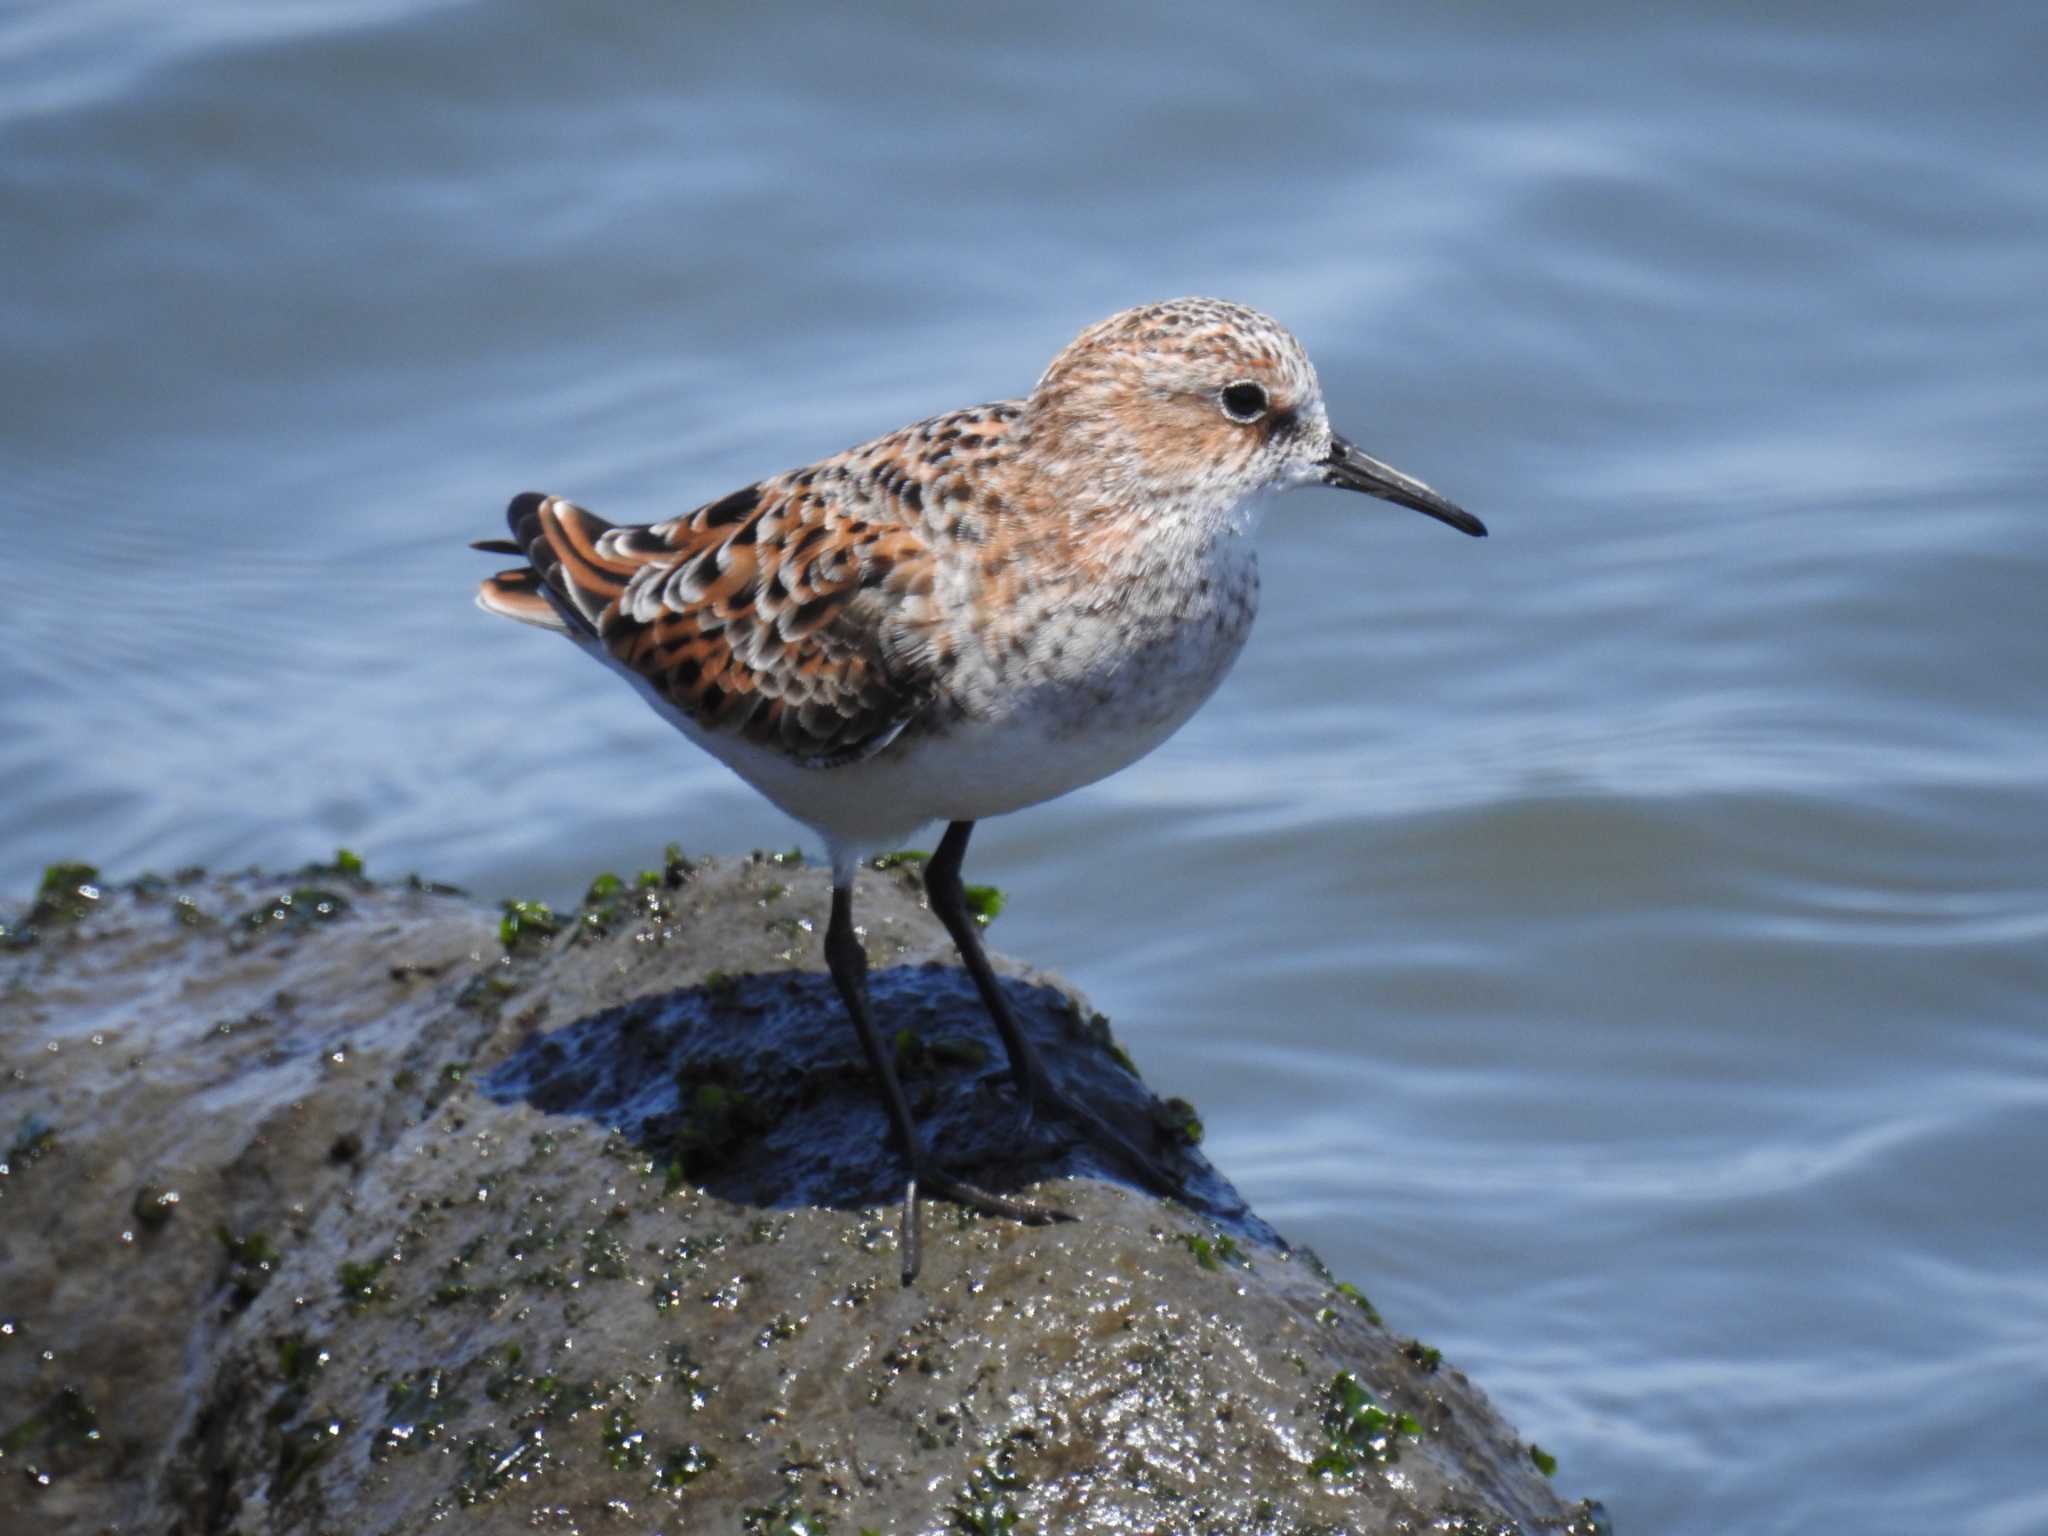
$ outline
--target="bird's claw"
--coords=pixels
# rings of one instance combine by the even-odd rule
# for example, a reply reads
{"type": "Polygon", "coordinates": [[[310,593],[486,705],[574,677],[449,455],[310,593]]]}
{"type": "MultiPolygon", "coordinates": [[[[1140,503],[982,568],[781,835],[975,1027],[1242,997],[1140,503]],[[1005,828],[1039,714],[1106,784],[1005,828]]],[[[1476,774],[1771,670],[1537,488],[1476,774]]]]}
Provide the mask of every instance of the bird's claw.
{"type": "Polygon", "coordinates": [[[904,1286],[914,1283],[922,1266],[922,1230],[920,1189],[981,1213],[1034,1225],[1076,1220],[1072,1214],[1055,1207],[1041,1206],[994,1193],[930,1167],[914,1172],[907,1185],[899,1222],[899,1248],[903,1259],[901,1277],[904,1286]]]}
{"type": "Polygon", "coordinates": [[[1042,1078],[1018,1083],[1023,1108],[1019,1134],[1029,1131],[1042,1109],[1078,1128],[1092,1144],[1104,1149],[1157,1195],[1186,1201],[1190,1198],[1183,1176],[1140,1147],[1132,1139],[1091,1108],[1061,1093],[1050,1081],[1042,1078]]]}

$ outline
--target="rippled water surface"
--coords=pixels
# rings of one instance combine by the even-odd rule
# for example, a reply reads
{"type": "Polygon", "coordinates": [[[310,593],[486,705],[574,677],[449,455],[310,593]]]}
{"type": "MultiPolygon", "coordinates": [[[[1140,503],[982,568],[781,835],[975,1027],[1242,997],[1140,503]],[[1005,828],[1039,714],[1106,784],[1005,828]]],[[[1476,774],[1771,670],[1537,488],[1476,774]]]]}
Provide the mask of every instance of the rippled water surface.
{"type": "Polygon", "coordinates": [[[996,941],[1078,979],[1111,1014],[1155,1085],[1201,1105],[1216,1158],[1270,1218],[1474,1375],[1625,1532],[2048,1532],[2048,161],[2038,6],[1642,13],[1164,6],[795,13],[624,5],[29,3],[0,16],[0,517],[6,529],[0,883],[20,896],[47,859],[82,855],[119,874],[192,862],[292,864],[346,843],[387,874],[415,867],[490,894],[573,897],[596,869],[642,866],[665,839],[722,851],[789,844],[792,829],[567,646],[478,615],[468,596],[509,493],[549,488],[622,520],[652,519],[938,409],[1019,391],[1081,325],[1136,300],[1207,291],[1271,309],[1311,348],[1339,427],[1488,518],[1488,543],[1331,491],[1281,501],[1264,530],[1265,612],[1220,697],[1164,751],[1105,785],[982,830],[972,870],[1012,895],[996,941]]]}

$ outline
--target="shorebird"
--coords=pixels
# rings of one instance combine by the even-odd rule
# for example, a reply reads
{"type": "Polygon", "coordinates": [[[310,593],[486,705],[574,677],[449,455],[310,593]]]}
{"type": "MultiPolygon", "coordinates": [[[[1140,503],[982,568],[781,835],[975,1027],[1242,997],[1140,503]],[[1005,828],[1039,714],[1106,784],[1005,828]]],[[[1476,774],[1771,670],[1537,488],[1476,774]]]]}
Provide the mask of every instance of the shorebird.
{"type": "Polygon", "coordinates": [[[560,497],[523,493],[507,509],[512,538],[475,546],[526,560],[480,584],[485,610],[563,634],[624,677],[677,729],[825,841],[834,890],[823,951],[909,1167],[901,1240],[906,1284],[919,1269],[919,1186],[989,1213],[1038,1222],[1061,1214],[994,1194],[947,1173],[925,1147],[870,1011],[866,959],[851,913],[854,872],[865,855],[902,846],[921,825],[948,824],[924,875],[930,906],[949,932],[1001,1036],[1026,1117],[1047,1110],[1075,1124],[1158,1191],[1177,1193],[1180,1181],[1130,1136],[1057,1091],[999,987],[964,899],[961,865],[975,822],[1059,797],[1127,766],[1163,742],[1212,694],[1239,654],[1253,621],[1259,585],[1251,532],[1271,494],[1314,484],[1362,492],[1483,537],[1484,524],[1433,490],[1365,454],[1330,427],[1316,373],[1298,340],[1265,314],[1221,300],[1183,299],[1132,308],[1090,327],[1058,354],[1028,396],[947,412],[649,525],[612,524],[560,497]]]}

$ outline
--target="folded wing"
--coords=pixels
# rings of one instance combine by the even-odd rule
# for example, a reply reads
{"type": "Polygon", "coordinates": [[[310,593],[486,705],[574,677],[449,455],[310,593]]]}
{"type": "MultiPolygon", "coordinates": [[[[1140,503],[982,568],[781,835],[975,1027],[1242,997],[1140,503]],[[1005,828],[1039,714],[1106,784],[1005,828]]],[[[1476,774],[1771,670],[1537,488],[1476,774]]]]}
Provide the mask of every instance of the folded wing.
{"type": "Polygon", "coordinates": [[[489,611],[569,633],[646,680],[659,695],[704,730],[732,733],[819,767],[856,761],[883,748],[932,701],[932,558],[928,547],[908,522],[864,517],[814,489],[798,474],[751,486],[667,523],[613,526],[566,500],[529,493],[514,498],[506,513],[513,538],[482,547],[517,550],[530,563],[482,582],[478,602],[489,611]]]}

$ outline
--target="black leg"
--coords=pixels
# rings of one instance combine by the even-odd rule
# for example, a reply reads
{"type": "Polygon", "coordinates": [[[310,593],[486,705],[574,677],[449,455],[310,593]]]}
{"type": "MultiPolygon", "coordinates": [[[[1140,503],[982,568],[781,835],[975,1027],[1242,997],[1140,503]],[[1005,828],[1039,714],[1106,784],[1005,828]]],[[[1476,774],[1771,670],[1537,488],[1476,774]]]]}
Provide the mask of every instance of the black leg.
{"type": "Polygon", "coordinates": [[[930,907],[947,929],[996,1026],[1009,1057],[1013,1080],[1023,1102],[1027,1127],[1041,1101],[1053,1095],[1052,1084],[1039,1054],[1016,1022],[980,943],[977,924],[966,906],[961,870],[974,822],[952,822],[925,868],[925,885],[930,907]]]}
{"type": "Polygon", "coordinates": [[[928,1160],[891,1057],[875,1029],[868,1006],[866,954],[851,921],[851,885],[834,884],[832,908],[824,948],[830,973],[853,1022],[870,1067],[879,1082],[894,1136],[911,1170],[901,1220],[902,1281],[906,1286],[914,1281],[921,1266],[921,1224],[917,1191],[921,1182],[934,1193],[989,1214],[1034,1223],[1063,1219],[1065,1214],[1001,1197],[939,1172],[928,1160]]]}
{"type": "Polygon", "coordinates": [[[1104,1145],[1158,1193],[1177,1196],[1185,1193],[1181,1179],[1093,1111],[1061,1094],[1054,1086],[1038,1052],[1020,1028],[981,945],[977,923],[967,909],[960,871],[974,822],[951,822],[924,873],[929,904],[949,932],[1001,1037],[1009,1057],[1013,1079],[1023,1100],[1027,1126],[1036,1110],[1046,1107],[1083,1129],[1098,1145],[1104,1145]]]}

